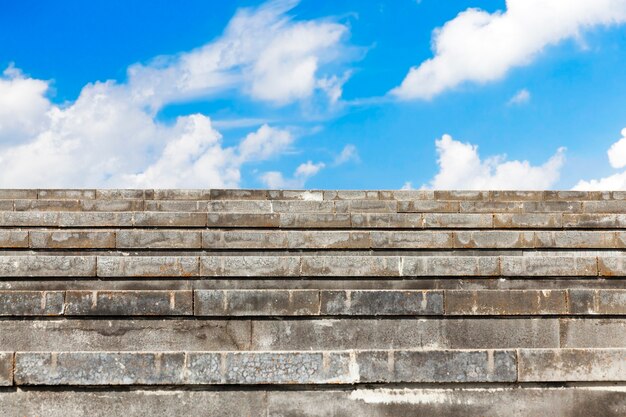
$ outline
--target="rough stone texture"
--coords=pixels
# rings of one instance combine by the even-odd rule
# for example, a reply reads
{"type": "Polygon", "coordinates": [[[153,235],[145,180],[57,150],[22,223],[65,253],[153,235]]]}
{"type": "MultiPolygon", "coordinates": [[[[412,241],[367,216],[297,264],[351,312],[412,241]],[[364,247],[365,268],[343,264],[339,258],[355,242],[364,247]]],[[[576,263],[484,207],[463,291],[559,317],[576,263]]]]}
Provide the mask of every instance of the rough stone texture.
{"type": "Polygon", "coordinates": [[[29,231],[30,248],[47,249],[100,249],[115,248],[115,232],[105,231],[100,232],[75,230],[71,231],[29,231]]]}
{"type": "Polygon", "coordinates": [[[321,307],[320,314],[335,315],[439,315],[443,314],[443,291],[373,291],[353,290],[351,291],[321,291],[321,307]]]}
{"type": "Polygon", "coordinates": [[[571,381],[626,381],[626,350],[622,349],[599,349],[522,349],[518,350],[519,381],[530,382],[571,381]]]}
{"type": "Polygon", "coordinates": [[[208,227],[278,227],[282,221],[282,215],[271,213],[251,214],[233,213],[208,213],[208,227]]]}
{"type": "Polygon", "coordinates": [[[452,290],[445,292],[446,314],[453,315],[560,315],[567,314],[567,295],[565,290],[478,290],[472,291],[452,290]]]}
{"type": "Polygon", "coordinates": [[[64,308],[64,291],[0,291],[0,316],[53,316],[63,314],[64,308]]]}
{"type": "Polygon", "coordinates": [[[569,298],[570,312],[574,314],[594,314],[617,315],[626,315],[626,290],[611,290],[575,289],[569,289],[569,298]]]}
{"type": "Polygon", "coordinates": [[[135,230],[121,230],[116,232],[115,237],[116,241],[115,246],[119,248],[135,248],[142,249],[147,248],[151,249],[162,248],[172,249],[181,248],[201,248],[201,232],[185,231],[173,231],[169,230],[159,231],[135,230]]]}
{"type": "Polygon", "coordinates": [[[408,257],[402,257],[402,276],[493,276],[498,276],[500,271],[499,264],[499,258],[492,256],[461,256],[457,257],[449,256],[438,256],[408,257]]]}
{"type": "Polygon", "coordinates": [[[199,262],[198,257],[186,256],[98,256],[97,277],[187,277],[198,276],[199,266],[199,262]]]}
{"type": "Polygon", "coordinates": [[[13,352],[0,352],[0,386],[9,386],[13,385],[13,366],[14,356],[13,352]]]}
{"type": "Polygon", "coordinates": [[[626,257],[598,257],[598,272],[600,276],[615,277],[622,277],[626,276],[626,257]]]}
{"type": "Polygon", "coordinates": [[[343,213],[336,214],[328,213],[281,213],[279,219],[279,226],[282,228],[347,228],[351,227],[351,215],[343,213]]]}
{"type": "Polygon", "coordinates": [[[357,213],[349,215],[350,219],[351,227],[356,228],[392,228],[390,229],[403,228],[412,229],[424,227],[423,214],[407,213],[400,213],[396,214],[390,213],[357,213]]]}
{"type": "Polygon", "coordinates": [[[563,226],[563,216],[565,215],[550,213],[527,213],[521,214],[499,213],[493,214],[493,224],[495,228],[536,228],[540,229],[545,228],[559,228],[563,226]]]}
{"type": "Polygon", "coordinates": [[[315,290],[196,290],[194,293],[194,314],[198,316],[292,316],[303,315],[308,316],[320,314],[320,292],[315,290]]]}
{"type": "Polygon", "coordinates": [[[578,318],[574,319],[560,319],[562,347],[567,348],[626,348],[626,318],[578,318]]]}
{"type": "Polygon", "coordinates": [[[189,212],[181,213],[159,212],[139,212],[134,214],[134,218],[133,225],[141,227],[205,227],[207,224],[207,213],[199,213],[189,212]]]}
{"type": "Polygon", "coordinates": [[[200,258],[200,275],[213,277],[218,276],[298,276],[300,271],[300,257],[296,256],[204,256],[200,258]]]}
{"type": "Polygon", "coordinates": [[[152,291],[143,290],[139,291],[67,291],[65,299],[65,315],[74,315],[137,316],[154,315],[172,316],[193,314],[193,298],[192,291],[152,291]]]}
{"type": "Polygon", "coordinates": [[[94,277],[96,268],[96,256],[34,256],[24,255],[22,256],[0,256],[0,276],[5,277],[94,277]]]}
{"type": "Polygon", "coordinates": [[[595,276],[598,274],[596,257],[586,256],[516,256],[501,256],[501,271],[503,276],[595,276]]]}
{"type": "Polygon", "coordinates": [[[399,248],[408,249],[422,249],[449,248],[454,246],[453,239],[454,234],[451,232],[428,231],[398,232],[370,231],[370,236],[372,248],[383,249],[399,248]]]}
{"type": "Polygon", "coordinates": [[[308,276],[400,276],[400,257],[393,256],[304,256],[301,259],[301,276],[308,276]]]}
{"type": "Polygon", "coordinates": [[[0,230],[0,248],[28,248],[28,232],[26,231],[0,230]]]}

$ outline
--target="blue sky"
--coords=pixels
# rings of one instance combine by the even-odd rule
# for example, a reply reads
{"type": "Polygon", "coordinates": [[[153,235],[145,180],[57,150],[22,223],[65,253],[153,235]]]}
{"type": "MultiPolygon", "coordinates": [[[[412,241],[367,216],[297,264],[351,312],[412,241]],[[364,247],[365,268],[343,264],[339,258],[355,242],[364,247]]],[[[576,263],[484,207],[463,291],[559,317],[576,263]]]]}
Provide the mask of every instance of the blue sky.
{"type": "Polygon", "coordinates": [[[626,0],[581,0],[437,1],[433,0],[353,1],[186,1],[183,7],[174,7],[171,1],[0,1],[0,112],[0,187],[194,187],[398,189],[402,187],[477,188],[626,189],[626,105],[626,0]]]}

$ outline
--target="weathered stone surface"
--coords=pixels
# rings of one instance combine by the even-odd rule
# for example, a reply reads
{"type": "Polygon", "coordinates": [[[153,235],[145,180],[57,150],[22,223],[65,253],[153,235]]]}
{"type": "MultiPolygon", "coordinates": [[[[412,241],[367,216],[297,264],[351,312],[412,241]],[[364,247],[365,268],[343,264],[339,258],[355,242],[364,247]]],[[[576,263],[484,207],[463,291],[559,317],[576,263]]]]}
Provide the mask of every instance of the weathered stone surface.
{"type": "Polygon", "coordinates": [[[97,277],[191,277],[198,276],[199,266],[199,262],[198,257],[192,256],[99,256],[97,266],[97,277]]]}
{"type": "Polygon", "coordinates": [[[334,208],[337,213],[364,213],[368,212],[373,213],[396,213],[398,210],[398,204],[396,201],[382,200],[339,200],[334,202],[334,208]]]}
{"type": "Polygon", "coordinates": [[[397,231],[392,232],[384,231],[370,231],[370,236],[372,248],[383,249],[391,248],[414,249],[424,249],[447,248],[454,247],[454,233],[442,231],[407,231],[409,232],[397,231]]]}
{"type": "Polygon", "coordinates": [[[614,289],[569,289],[569,300],[570,312],[573,314],[585,314],[626,315],[626,290],[614,289]]]}
{"type": "Polygon", "coordinates": [[[136,290],[132,291],[67,291],[65,302],[65,315],[124,316],[140,316],[161,315],[166,316],[193,315],[193,298],[192,291],[163,291],[136,290]]]}
{"type": "Polygon", "coordinates": [[[211,196],[214,190],[198,189],[156,189],[152,191],[152,195],[150,198],[157,200],[207,200],[211,199],[211,196]]]}
{"type": "Polygon", "coordinates": [[[321,307],[320,314],[335,315],[443,315],[443,291],[411,291],[389,290],[385,291],[371,290],[349,290],[345,291],[321,291],[321,307]]]}
{"type": "Polygon", "coordinates": [[[626,350],[622,349],[519,349],[518,354],[518,363],[519,371],[518,380],[524,382],[578,381],[590,382],[597,381],[626,381],[626,350]]]}
{"type": "Polygon", "coordinates": [[[295,316],[302,315],[307,316],[318,315],[320,311],[320,295],[318,290],[195,290],[194,295],[194,315],[199,316],[295,316]]]}
{"type": "Polygon", "coordinates": [[[355,277],[364,276],[400,276],[400,257],[396,256],[349,256],[302,256],[301,261],[301,276],[351,276],[355,277]]]}
{"type": "Polygon", "coordinates": [[[213,249],[318,249],[341,249],[370,248],[369,232],[331,231],[290,231],[268,230],[259,231],[251,230],[227,230],[225,231],[206,231],[202,232],[204,248],[213,249]]]}
{"type": "Polygon", "coordinates": [[[622,228],[626,226],[626,214],[563,214],[563,228],[589,228],[593,229],[614,228],[622,228]]]}
{"type": "Polygon", "coordinates": [[[626,213],[626,201],[620,200],[615,200],[613,201],[585,201],[581,203],[583,207],[583,211],[586,213],[615,213],[619,214],[626,213]]]}
{"type": "Polygon", "coordinates": [[[402,256],[401,276],[497,276],[500,272],[498,256],[402,256]]]}
{"type": "Polygon", "coordinates": [[[603,248],[617,248],[616,232],[592,231],[584,231],[570,230],[568,231],[539,231],[535,232],[536,242],[536,247],[541,248],[578,248],[582,249],[603,248]]]}
{"type": "Polygon", "coordinates": [[[626,257],[598,256],[598,272],[600,276],[613,277],[621,277],[626,276],[626,257]]]}
{"type": "Polygon", "coordinates": [[[128,211],[142,211],[145,209],[144,204],[144,200],[126,199],[115,199],[101,200],[95,199],[97,200],[80,200],[80,210],[85,211],[119,212],[128,211]]]}
{"type": "Polygon", "coordinates": [[[351,226],[354,228],[407,228],[412,229],[424,227],[423,223],[423,215],[415,213],[354,213],[350,215],[351,226]]]}
{"type": "Polygon", "coordinates": [[[579,213],[583,211],[583,203],[574,201],[536,201],[528,202],[522,202],[522,212],[527,213],[579,213]]]}
{"type": "Polygon", "coordinates": [[[437,200],[461,200],[474,201],[489,200],[492,193],[488,191],[481,191],[459,190],[435,190],[433,194],[433,198],[437,200]]]}
{"type": "Polygon", "coordinates": [[[124,199],[144,199],[146,196],[145,190],[146,191],[152,192],[152,190],[134,189],[97,189],[96,192],[96,199],[106,200],[107,199],[115,200],[124,199]]]}
{"type": "MultiPolygon", "coordinates": [[[[13,385],[13,364],[14,356],[13,352],[0,352],[0,386],[9,386],[13,385]]],[[[1,398],[0,401],[1,404],[1,398]]]]}
{"type": "Polygon", "coordinates": [[[626,318],[564,318],[560,320],[561,332],[561,347],[566,348],[626,348],[626,318]]]}
{"type": "Polygon", "coordinates": [[[420,213],[428,212],[451,213],[457,213],[460,211],[459,202],[449,201],[425,200],[413,200],[409,201],[399,201],[397,207],[397,212],[420,213]]]}
{"type": "Polygon", "coordinates": [[[210,199],[214,200],[261,200],[269,198],[267,190],[256,190],[234,189],[227,190],[215,189],[211,189],[210,192],[210,199]]]}
{"type": "Polygon", "coordinates": [[[278,213],[331,213],[335,212],[335,204],[331,201],[318,201],[312,200],[308,201],[304,200],[275,200],[271,202],[271,211],[278,213]]]}
{"type": "Polygon", "coordinates": [[[63,314],[64,295],[64,291],[0,291],[0,316],[51,316],[63,314]]]}
{"type": "Polygon", "coordinates": [[[100,249],[115,248],[115,232],[109,231],[91,231],[74,230],[70,231],[30,231],[30,248],[45,249],[100,249]]]}
{"type": "Polygon", "coordinates": [[[346,213],[333,214],[331,213],[280,213],[279,226],[282,228],[349,228],[351,225],[351,215],[346,213]]]}
{"type": "Polygon", "coordinates": [[[218,276],[299,276],[300,270],[300,257],[296,256],[202,256],[200,259],[200,275],[213,277],[218,276]]]}
{"type": "Polygon", "coordinates": [[[424,227],[429,228],[489,228],[493,227],[493,216],[490,214],[477,214],[457,213],[453,214],[441,213],[425,213],[423,216],[424,227]]]}
{"type": "Polygon", "coordinates": [[[456,383],[479,382],[511,382],[516,381],[517,372],[516,365],[516,356],[514,351],[491,350],[483,351],[441,351],[431,350],[397,351],[373,351],[357,352],[357,362],[359,366],[360,382],[403,382],[407,383],[416,382],[456,383]]]}
{"type": "Polygon", "coordinates": [[[379,195],[378,191],[362,190],[340,190],[334,191],[327,190],[323,191],[323,200],[375,200],[379,199],[379,195]]]}
{"type": "Polygon", "coordinates": [[[597,270],[596,257],[590,256],[501,256],[501,267],[503,276],[527,276],[531,277],[542,276],[597,276],[597,270]]]}
{"type": "Polygon", "coordinates": [[[567,314],[567,297],[566,290],[447,290],[445,294],[446,304],[446,314],[451,315],[554,315],[567,314]]]}
{"type": "Polygon", "coordinates": [[[38,199],[92,199],[96,198],[96,190],[84,189],[43,189],[38,191],[37,196],[38,199]]]}
{"type": "Polygon", "coordinates": [[[161,226],[162,227],[203,227],[207,225],[207,213],[185,212],[139,212],[134,214],[134,220],[133,225],[143,227],[161,226]]]}
{"type": "Polygon", "coordinates": [[[148,352],[16,352],[15,358],[14,382],[18,385],[78,385],[169,385],[180,384],[184,381],[182,372],[185,362],[185,353],[160,352],[156,353],[148,352]]]}
{"type": "Polygon", "coordinates": [[[208,221],[207,225],[210,227],[277,227],[282,223],[282,216],[274,213],[251,214],[235,213],[208,213],[208,221]]]}
{"type": "Polygon", "coordinates": [[[203,201],[183,200],[146,200],[144,204],[144,210],[152,212],[207,212],[207,208],[208,200],[203,201]]]}
{"type": "Polygon", "coordinates": [[[0,248],[28,248],[28,231],[12,230],[0,230],[0,248]]]}
{"type": "Polygon", "coordinates": [[[530,248],[534,247],[535,236],[533,232],[517,231],[454,231],[454,244],[446,247],[465,248],[496,249],[530,248]]]}
{"type": "Polygon", "coordinates": [[[315,201],[323,201],[323,191],[317,190],[268,190],[268,198],[271,200],[292,200],[315,201]]]}
{"type": "Polygon", "coordinates": [[[201,248],[201,232],[189,231],[163,230],[158,231],[138,230],[120,230],[116,232],[116,241],[115,246],[119,248],[136,248],[140,249],[145,248],[153,249],[157,248],[176,249],[176,248],[185,249],[201,248]]]}
{"type": "Polygon", "coordinates": [[[96,264],[96,256],[38,256],[24,255],[22,256],[0,256],[0,276],[5,277],[91,277],[95,276],[96,264]]]}
{"type": "Polygon", "coordinates": [[[63,200],[14,200],[14,210],[17,211],[81,211],[81,205],[79,200],[61,199],[63,200]]]}
{"type": "Polygon", "coordinates": [[[49,214],[57,214],[58,218],[57,223],[53,226],[66,227],[129,227],[133,225],[134,217],[133,213],[125,212],[59,212],[49,214]]]}
{"type": "Polygon", "coordinates": [[[524,213],[520,214],[502,213],[495,213],[493,216],[493,226],[496,228],[559,228],[563,226],[563,221],[561,213],[524,213]]]}
{"type": "Polygon", "coordinates": [[[207,207],[209,212],[241,213],[272,213],[272,204],[275,203],[265,200],[218,200],[216,201],[209,201],[207,207]]]}
{"type": "Polygon", "coordinates": [[[0,199],[4,200],[7,199],[37,199],[37,189],[0,189],[0,199]]]}
{"type": "Polygon", "coordinates": [[[522,211],[523,203],[518,201],[461,201],[459,208],[461,213],[521,213],[522,211]]]}

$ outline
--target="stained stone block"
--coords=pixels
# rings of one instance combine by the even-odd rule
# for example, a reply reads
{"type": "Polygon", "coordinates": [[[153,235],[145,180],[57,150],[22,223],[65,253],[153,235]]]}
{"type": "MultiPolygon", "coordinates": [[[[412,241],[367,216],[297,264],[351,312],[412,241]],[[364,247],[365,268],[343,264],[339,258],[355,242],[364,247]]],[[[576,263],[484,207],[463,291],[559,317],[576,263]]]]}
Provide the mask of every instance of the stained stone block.
{"type": "Polygon", "coordinates": [[[442,231],[409,231],[405,232],[401,231],[394,232],[382,231],[371,231],[370,234],[372,248],[383,249],[399,248],[406,249],[437,249],[450,248],[454,247],[454,233],[442,231]]]}
{"type": "Polygon", "coordinates": [[[498,382],[512,382],[516,381],[517,372],[516,367],[516,356],[514,351],[498,350],[475,351],[467,350],[459,351],[407,350],[386,352],[374,351],[357,352],[357,357],[360,373],[360,382],[366,382],[373,383],[377,382],[414,383],[420,382],[439,383],[498,382]]]}
{"type": "Polygon", "coordinates": [[[499,264],[499,260],[497,256],[403,256],[401,276],[496,276],[500,274],[499,264]]]}
{"type": "Polygon", "coordinates": [[[53,316],[63,314],[64,291],[21,291],[9,290],[7,291],[0,291],[0,316],[53,316]]]}
{"type": "Polygon", "coordinates": [[[574,201],[536,201],[528,202],[522,202],[522,212],[527,213],[579,213],[583,212],[583,203],[574,201]]]}
{"type": "Polygon", "coordinates": [[[334,315],[435,315],[443,315],[443,291],[412,291],[390,290],[348,290],[346,291],[321,291],[321,314],[334,315]]]}
{"type": "Polygon", "coordinates": [[[624,228],[626,225],[626,214],[563,214],[563,228],[589,228],[593,229],[614,228],[624,228]]]}
{"type": "Polygon", "coordinates": [[[529,276],[533,277],[544,276],[597,276],[597,270],[596,257],[590,256],[501,256],[501,267],[503,276],[529,276]]]}
{"type": "Polygon", "coordinates": [[[65,315],[70,315],[80,316],[85,315],[104,316],[143,316],[160,315],[164,316],[193,315],[193,299],[192,291],[162,291],[134,290],[132,291],[67,291],[65,303],[65,315]]]}
{"type": "Polygon", "coordinates": [[[331,213],[335,212],[335,206],[333,201],[316,201],[294,200],[275,200],[271,202],[271,209],[269,210],[278,213],[331,213]]]}
{"type": "Polygon", "coordinates": [[[14,352],[0,352],[0,386],[9,386],[13,385],[13,376],[14,356],[14,352]]]}
{"type": "Polygon", "coordinates": [[[458,200],[475,201],[490,200],[490,191],[480,191],[458,190],[435,190],[433,195],[435,200],[458,200]]]}
{"type": "Polygon", "coordinates": [[[72,385],[76,386],[127,385],[174,385],[184,383],[183,371],[185,364],[185,353],[155,352],[16,352],[15,357],[15,365],[14,378],[16,385],[72,385]]]}
{"type": "Polygon", "coordinates": [[[84,189],[41,189],[43,190],[38,190],[37,197],[39,199],[96,199],[96,190],[84,189]]]}
{"type": "Polygon", "coordinates": [[[369,232],[363,231],[356,232],[348,231],[289,231],[282,233],[286,233],[287,248],[292,249],[370,249],[370,237],[369,232]]]}
{"type": "Polygon", "coordinates": [[[466,249],[472,248],[487,249],[505,249],[530,248],[534,247],[535,236],[533,232],[513,231],[456,231],[454,234],[454,244],[447,247],[463,248],[466,249]]]}
{"type": "Polygon", "coordinates": [[[518,201],[461,201],[460,204],[459,211],[463,213],[521,213],[523,210],[523,203],[518,201]]]}
{"type": "Polygon", "coordinates": [[[554,315],[567,314],[567,301],[566,290],[446,290],[446,315],[554,315]]]}
{"type": "Polygon", "coordinates": [[[37,199],[37,190],[33,189],[0,189],[0,199],[2,200],[9,199],[7,200],[18,199],[37,199]]]}
{"type": "Polygon", "coordinates": [[[122,212],[59,212],[49,214],[57,214],[58,218],[55,226],[64,227],[129,227],[133,225],[134,213],[122,212]]]}
{"type": "Polygon", "coordinates": [[[619,214],[626,213],[626,201],[620,200],[614,200],[612,201],[586,201],[582,203],[583,207],[583,211],[586,213],[614,213],[619,214]]]}
{"type": "Polygon", "coordinates": [[[80,200],[80,208],[82,211],[113,212],[136,211],[144,211],[144,200],[123,199],[95,200],[80,200]]]}
{"type": "Polygon", "coordinates": [[[617,248],[616,232],[590,231],[567,230],[569,231],[539,231],[535,232],[536,240],[536,246],[539,248],[578,248],[582,249],[603,248],[617,248]]]}
{"type": "Polygon", "coordinates": [[[28,248],[28,231],[12,230],[0,230],[0,248],[28,248]]]}
{"type": "Polygon", "coordinates": [[[207,212],[207,208],[208,200],[203,201],[183,200],[146,200],[144,210],[152,212],[207,212]]]}
{"type": "Polygon", "coordinates": [[[201,248],[201,232],[187,231],[164,230],[160,231],[134,230],[121,230],[116,232],[116,247],[121,248],[135,248],[142,249],[146,248],[153,249],[159,248],[170,249],[184,249],[201,248]]]}
{"type": "Polygon", "coordinates": [[[203,227],[207,225],[207,213],[191,212],[139,212],[134,214],[134,221],[132,225],[142,227],[151,227],[155,226],[160,227],[203,227]]]}
{"type": "Polygon", "coordinates": [[[600,276],[613,277],[621,277],[626,276],[626,257],[598,256],[598,271],[600,276]]]}
{"type": "Polygon", "coordinates": [[[221,189],[210,189],[210,199],[213,200],[263,200],[268,198],[268,190],[256,190],[234,189],[229,190],[221,189]]]}
{"type": "Polygon", "coordinates": [[[98,277],[193,277],[198,276],[199,266],[198,257],[191,256],[98,256],[97,273],[98,277]]]}
{"type": "Polygon", "coordinates": [[[377,191],[361,190],[339,190],[335,191],[323,191],[324,200],[375,200],[379,199],[379,195],[377,191]]]}
{"type": "Polygon", "coordinates": [[[314,201],[323,201],[323,191],[317,190],[308,190],[304,191],[298,190],[268,190],[268,198],[271,200],[291,200],[314,201]]]}
{"type": "Polygon", "coordinates": [[[96,199],[102,200],[106,200],[108,199],[112,200],[129,199],[145,199],[145,194],[143,189],[97,189],[96,192],[96,199]]]}
{"type": "Polygon", "coordinates": [[[544,195],[543,191],[525,191],[503,190],[497,190],[489,192],[489,199],[495,201],[538,201],[542,200],[544,195]]]}
{"type": "Polygon", "coordinates": [[[320,311],[320,298],[318,290],[195,290],[194,295],[194,315],[199,316],[297,316],[301,315],[305,316],[318,315],[320,311]]]}
{"type": "Polygon", "coordinates": [[[207,200],[211,199],[211,193],[216,190],[194,189],[155,189],[151,198],[158,200],[207,200]]]}
{"type": "Polygon", "coordinates": [[[563,382],[570,381],[574,382],[615,381],[626,381],[626,349],[607,349],[600,348],[596,349],[518,349],[519,382],[563,382]]]}
{"type": "Polygon", "coordinates": [[[40,249],[100,249],[115,248],[115,232],[109,231],[84,231],[80,230],[64,231],[36,231],[34,230],[30,232],[30,247],[40,249]]]}
{"type": "Polygon", "coordinates": [[[208,211],[212,213],[214,212],[237,213],[272,213],[272,204],[275,203],[265,200],[217,200],[208,202],[208,211]]]}
{"type": "Polygon", "coordinates": [[[14,209],[14,204],[13,200],[1,200],[0,198],[0,211],[13,211],[14,209]]]}
{"type": "Polygon", "coordinates": [[[569,289],[569,300],[570,312],[573,314],[585,314],[626,315],[626,290],[620,289],[569,289]]]}
{"type": "Polygon", "coordinates": [[[560,319],[560,325],[561,329],[560,334],[561,343],[560,347],[567,348],[626,348],[626,318],[592,318],[586,317],[584,318],[560,319]]]}
{"type": "Polygon", "coordinates": [[[286,277],[299,276],[300,270],[300,256],[202,256],[200,259],[200,276],[239,276],[243,277],[248,276],[282,276],[286,277]]]}
{"type": "Polygon", "coordinates": [[[282,215],[274,213],[253,213],[249,214],[245,213],[208,213],[208,227],[257,227],[261,228],[278,227],[282,221],[282,215]]]}
{"type": "Polygon", "coordinates": [[[55,227],[59,226],[59,212],[8,212],[0,211],[0,227],[55,227]]]}
{"type": "Polygon", "coordinates": [[[394,229],[398,228],[419,229],[423,229],[423,215],[416,213],[354,213],[350,215],[351,221],[351,226],[354,228],[389,228],[394,229]]]}
{"type": "Polygon", "coordinates": [[[425,228],[489,228],[493,227],[493,216],[490,214],[485,214],[449,213],[425,213],[423,216],[425,228]]]}
{"type": "Polygon", "coordinates": [[[418,213],[432,212],[445,213],[458,213],[460,209],[459,202],[449,201],[425,200],[413,200],[409,201],[399,201],[397,212],[418,213]]]}
{"type": "Polygon", "coordinates": [[[493,216],[494,228],[559,228],[563,226],[562,213],[524,213],[520,214],[504,213],[495,213],[493,216]]]}
{"type": "Polygon", "coordinates": [[[15,211],[82,211],[81,201],[77,200],[63,199],[61,200],[14,200],[14,207],[15,211]]]}
{"type": "Polygon", "coordinates": [[[351,215],[346,213],[333,214],[331,213],[281,213],[279,223],[281,228],[350,228],[351,224],[351,215]]]}
{"type": "Polygon", "coordinates": [[[219,249],[298,249],[305,248],[309,249],[370,248],[369,232],[329,231],[277,231],[265,230],[261,231],[247,230],[243,231],[233,230],[225,231],[203,231],[204,248],[219,249]]]}
{"type": "Polygon", "coordinates": [[[96,256],[37,256],[25,255],[23,256],[4,256],[0,257],[0,277],[94,277],[96,268],[96,256]]]}
{"type": "Polygon", "coordinates": [[[399,276],[400,257],[396,256],[303,256],[301,262],[301,276],[348,276],[352,277],[367,276],[399,276]]]}
{"type": "Polygon", "coordinates": [[[334,202],[334,208],[337,213],[396,213],[398,210],[398,204],[396,201],[382,200],[339,200],[334,202]]]}

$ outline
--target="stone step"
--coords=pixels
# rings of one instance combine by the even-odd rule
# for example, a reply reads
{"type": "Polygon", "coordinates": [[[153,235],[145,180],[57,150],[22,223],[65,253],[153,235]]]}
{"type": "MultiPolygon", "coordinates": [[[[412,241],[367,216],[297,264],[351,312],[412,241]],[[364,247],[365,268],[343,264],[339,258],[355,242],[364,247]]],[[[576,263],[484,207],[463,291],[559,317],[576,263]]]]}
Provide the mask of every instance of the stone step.
{"type": "Polygon", "coordinates": [[[626,382],[626,349],[598,349],[436,350],[354,350],[259,352],[241,351],[229,352],[5,352],[0,354],[0,386],[29,386],[34,385],[53,386],[170,385],[253,385],[265,384],[288,385],[312,385],[370,383],[465,383],[490,382],[626,382]]]}
{"type": "Polygon", "coordinates": [[[626,289],[579,289],[557,290],[539,290],[279,290],[110,290],[88,291],[82,290],[54,291],[0,291],[0,317],[36,316],[213,316],[217,317],[266,316],[483,316],[604,315],[626,315],[626,289]]]}
{"type": "Polygon", "coordinates": [[[7,249],[29,248],[34,249],[199,249],[225,250],[230,249],[284,250],[301,249],[456,249],[626,249],[626,231],[586,231],[572,230],[550,231],[514,231],[492,230],[470,231],[409,231],[291,230],[257,230],[253,229],[233,230],[171,230],[134,229],[90,230],[79,229],[47,230],[36,229],[0,230],[0,248],[7,249]]]}
{"type": "Polygon", "coordinates": [[[399,256],[373,255],[217,255],[195,256],[125,256],[121,254],[116,256],[17,255],[5,255],[0,257],[0,277],[84,277],[117,278],[179,277],[183,278],[236,277],[403,277],[411,278],[432,277],[621,277],[626,276],[626,256],[558,255],[553,254],[525,256],[459,256],[415,255],[399,256]]]}

